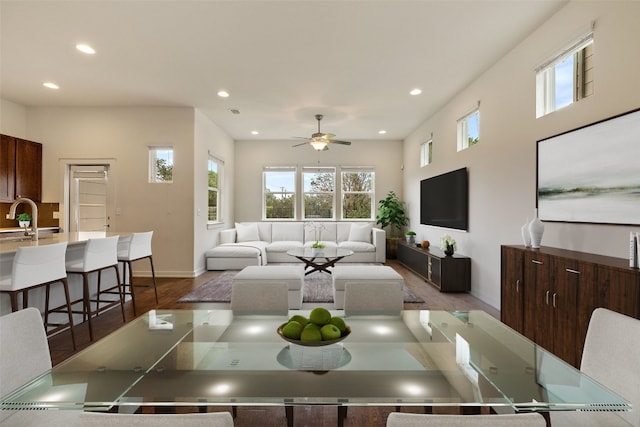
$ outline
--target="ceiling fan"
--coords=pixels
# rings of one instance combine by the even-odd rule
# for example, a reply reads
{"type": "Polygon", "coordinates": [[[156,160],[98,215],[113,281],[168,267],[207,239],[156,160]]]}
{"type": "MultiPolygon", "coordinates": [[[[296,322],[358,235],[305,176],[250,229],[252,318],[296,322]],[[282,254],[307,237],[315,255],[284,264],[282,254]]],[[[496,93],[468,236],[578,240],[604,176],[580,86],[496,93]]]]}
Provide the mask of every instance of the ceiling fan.
{"type": "Polygon", "coordinates": [[[324,116],[320,114],[316,114],[315,117],[318,122],[318,129],[317,133],[313,133],[311,137],[295,137],[293,138],[305,139],[305,142],[293,145],[295,147],[304,145],[308,143],[317,151],[321,151],[328,150],[328,145],[333,143],[337,144],[346,145],[351,145],[351,141],[345,141],[333,139],[335,136],[334,134],[326,133],[321,133],[320,128],[320,122],[324,116]]]}

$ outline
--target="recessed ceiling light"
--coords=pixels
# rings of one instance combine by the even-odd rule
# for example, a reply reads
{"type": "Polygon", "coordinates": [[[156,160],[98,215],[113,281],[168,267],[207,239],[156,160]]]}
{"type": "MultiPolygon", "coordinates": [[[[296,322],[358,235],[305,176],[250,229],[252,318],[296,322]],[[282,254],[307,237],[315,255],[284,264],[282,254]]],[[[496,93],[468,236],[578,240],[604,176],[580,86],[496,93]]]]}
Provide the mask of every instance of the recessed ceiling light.
{"type": "Polygon", "coordinates": [[[378,133],[381,134],[385,134],[388,132],[385,130],[379,130],[378,133]]]}
{"type": "Polygon", "coordinates": [[[416,96],[414,95],[419,95],[423,92],[421,91],[423,90],[416,88],[412,90],[411,89],[410,94],[416,96]]]}
{"type": "Polygon", "coordinates": [[[229,93],[223,90],[221,90],[216,94],[219,96],[224,98],[229,97],[229,93]]]}
{"type": "Polygon", "coordinates": [[[254,130],[250,132],[252,133],[250,134],[257,135],[260,133],[258,131],[254,130]]]}
{"type": "Polygon", "coordinates": [[[50,89],[59,89],[59,86],[56,84],[52,82],[46,82],[42,85],[50,89]]]}
{"type": "Polygon", "coordinates": [[[94,49],[90,46],[86,44],[77,44],[76,47],[76,49],[86,54],[88,54],[92,55],[96,53],[94,49]]]}

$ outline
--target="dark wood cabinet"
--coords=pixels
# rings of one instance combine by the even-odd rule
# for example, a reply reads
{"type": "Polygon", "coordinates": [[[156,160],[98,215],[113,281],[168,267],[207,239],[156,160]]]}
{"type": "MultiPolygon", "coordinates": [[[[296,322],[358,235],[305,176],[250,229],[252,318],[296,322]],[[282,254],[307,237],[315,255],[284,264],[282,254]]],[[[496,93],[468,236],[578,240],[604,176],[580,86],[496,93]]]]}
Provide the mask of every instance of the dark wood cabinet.
{"type": "Polygon", "coordinates": [[[429,283],[437,288],[442,292],[466,292],[470,290],[471,276],[471,259],[462,255],[456,254],[452,256],[446,256],[440,249],[436,248],[425,249],[400,241],[398,245],[397,257],[401,263],[422,277],[429,283]]]}
{"type": "Polygon", "coordinates": [[[6,135],[1,135],[0,142],[0,201],[5,202],[11,202],[20,197],[26,197],[39,202],[42,198],[42,144],[6,135]]]}
{"type": "Polygon", "coordinates": [[[501,317],[502,321],[574,366],[580,365],[583,346],[591,314],[595,308],[604,307],[640,319],[640,271],[627,267],[628,261],[624,259],[546,247],[534,249],[517,246],[501,246],[501,317]]]}

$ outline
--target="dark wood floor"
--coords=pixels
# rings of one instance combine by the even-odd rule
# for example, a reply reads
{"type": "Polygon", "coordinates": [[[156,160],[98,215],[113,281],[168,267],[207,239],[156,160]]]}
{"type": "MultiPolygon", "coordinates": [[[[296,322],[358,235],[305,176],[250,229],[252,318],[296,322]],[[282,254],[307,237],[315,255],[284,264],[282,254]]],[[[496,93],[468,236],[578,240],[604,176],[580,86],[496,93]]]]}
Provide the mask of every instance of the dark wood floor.
{"type": "MultiPolygon", "coordinates": [[[[469,294],[448,294],[440,292],[394,260],[387,263],[403,276],[408,287],[417,295],[423,299],[424,303],[405,303],[405,309],[461,310],[483,310],[499,319],[499,312],[494,308],[486,304],[469,294]]],[[[152,291],[148,289],[136,294],[137,310],[138,316],[152,309],[172,309],[211,308],[211,304],[195,304],[177,303],[178,299],[220,274],[222,273],[209,271],[196,278],[157,278],[159,301],[156,306],[152,291]]],[[[234,424],[239,427],[246,426],[281,426],[286,425],[284,409],[277,407],[240,407],[234,424]]],[[[77,351],[73,352],[69,332],[64,332],[49,339],[52,362],[55,365],[90,345],[87,324],[82,324],[75,327],[77,351]]],[[[335,407],[300,406],[294,408],[295,427],[309,426],[320,427],[337,425],[337,411],[335,407]]],[[[375,407],[349,407],[345,426],[355,426],[372,427],[385,425],[387,415],[395,408],[375,407]]],[[[93,320],[94,338],[98,340],[121,327],[123,323],[119,310],[112,310],[101,315],[93,320]]],[[[129,301],[125,306],[126,321],[134,320],[133,305],[129,301]]],[[[421,408],[410,408],[401,408],[405,412],[422,412],[421,408]]],[[[446,408],[435,408],[433,412],[451,412],[446,408]]],[[[230,408],[210,408],[211,411],[230,410],[230,408]]],[[[309,305],[305,304],[302,308],[309,308],[318,304],[309,305]]],[[[139,282],[143,283],[151,280],[141,278],[139,282]]]]}

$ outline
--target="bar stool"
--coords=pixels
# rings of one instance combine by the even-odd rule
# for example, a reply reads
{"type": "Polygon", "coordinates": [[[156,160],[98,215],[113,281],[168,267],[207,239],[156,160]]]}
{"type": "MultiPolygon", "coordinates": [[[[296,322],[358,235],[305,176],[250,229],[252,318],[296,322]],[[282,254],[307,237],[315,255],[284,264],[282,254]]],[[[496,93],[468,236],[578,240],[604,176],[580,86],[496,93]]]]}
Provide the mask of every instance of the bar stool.
{"type": "Polygon", "coordinates": [[[54,334],[68,326],[71,333],[73,347],[75,351],[76,345],[71,304],[65,264],[66,242],[48,245],[18,248],[14,257],[11,276],[0,279],[0,293],[9,294],[12,312],[18,311],[18,294],[22,293],[22,308],[28,308],[28,291],[46,285],[46,292],[44,318],[44,326],[48,336],[54,334]],[[53,312],[49,309],[50,297],[50,286],[58,282],[62,283],[67,304],[60,306],[65,309],[68,317],[68,323],[55,323],[49,322],[49,313],[53,312]]]}
{"type": "MultiPolygon", "coordinates": [[[[88,321],[90,340],[93,341],[93,331],[91,319],[93,315],[97,315],[101,312],[119,304],[121,308],[123,322],[126,322],[125,318],[124,307],[121,284],[117,260],[117,247],[119,235],[110,237],[87,239],[82,260],[73,260],[66,263],[66,268],[67,274],[81,274],[83,279],[83,299],[81,300],[83,304],[83,319],[88,321]],[[119,296],[116,300],[108,301],[107,305],[103,306],[96,304],[96,309],[92,311],[89,285],[89,275],[94,272],[98,272],[97,282],[98,290],[100,290],[101,282],[101,272],[111,268],[115,270],[117,285],[119,296]]],[[[97,300],[100,300],[100,291],[97,294],[97,300]]],[[[79,302],[75,300],[72,304],[79,302]]]]}
{"type": "Polygon", "coordinates": [[[131,295],[133,305],[134,315],[136,315],[135,295],[133,279],[132,262],[148,258],[150,263],[152,278],[152,284],[144,285],[137,284],[134,286],[143,287],[153,287],[155,294],[155,300],[158,305],[158,296],[152,254],[151,244],[153,231],[134,233],[128,236],[121,237],[118,246],[118,262],[123,263],[123,286],[125,295],[131,295]],[[127,284],[127,271],[129,280],[127,284]],[[127,285],[129,289],[127,292],[127,285]]]}

